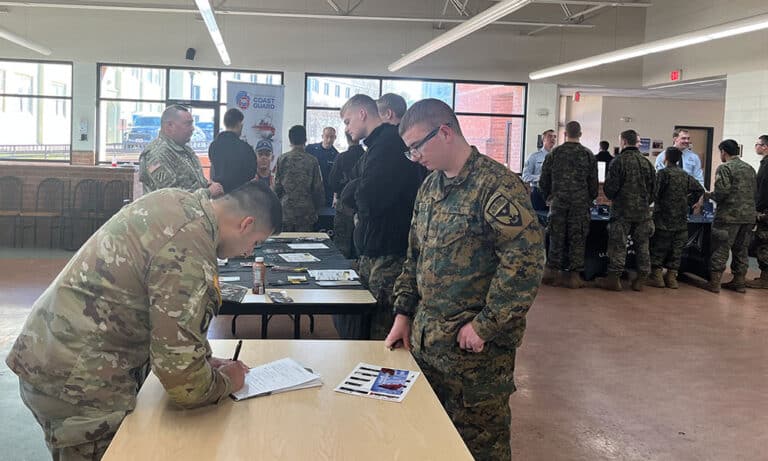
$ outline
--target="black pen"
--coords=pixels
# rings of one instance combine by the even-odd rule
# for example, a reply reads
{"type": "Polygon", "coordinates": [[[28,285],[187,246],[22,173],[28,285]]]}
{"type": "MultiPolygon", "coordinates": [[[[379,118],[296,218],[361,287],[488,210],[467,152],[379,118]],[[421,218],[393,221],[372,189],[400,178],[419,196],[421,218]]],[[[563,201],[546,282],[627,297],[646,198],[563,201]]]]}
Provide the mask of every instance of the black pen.
{"type": "Polygon", "coordinates": [[[239,340],[236,347],[232,360],[233,361],[237,361],[242,347],[243,341],[241,340],[239,340]]]}

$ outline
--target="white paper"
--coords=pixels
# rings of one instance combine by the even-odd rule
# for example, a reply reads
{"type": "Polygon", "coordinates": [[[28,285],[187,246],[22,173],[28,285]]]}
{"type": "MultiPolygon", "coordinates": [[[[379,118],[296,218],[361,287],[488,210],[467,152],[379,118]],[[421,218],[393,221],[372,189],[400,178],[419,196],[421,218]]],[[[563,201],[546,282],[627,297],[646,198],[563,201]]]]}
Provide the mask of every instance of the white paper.
{"type": "Polygon", "coordinates": [[[607,162],[597,162],[598,172],[598,180],[601,184],[605,182],[606,172],[606,168],[608,164],[607,162]]]}
{"type": "Polygon", "coordinates": [[[311,387],[322,386],[321,376],[310,372],[292,358],[284,358],[257,367],[251,368],[246,375],[243,388],[231,395],[238,400],[311,387]]]}
{"type": "Polygon", "coordinates": [[[349,270],[309,270],[308,273],[311,277],[315,278],[318,281],[331,281],[354,280],[359,278],[359,276],[355,270],[347,269],[349,270]]]}
{"type": "Polygon", "coordinates": [[[278,255],[285,261],[288,262],[318,262],[321,260],[309,253],[282,253],[278,255]]]}
{"type": "Polygon", "coordinates": [[[288,244],[289,248],[297,250],[303,250],[324,249],[328,249],[329,247],[322,243],[294,243],[292,244],[288,244]]]}
{"type": "Polygon", "coordinates": [[[351,395],[370,398],[393,402],[402,402],[405,398],[410,389],[421,373],[407,370],[402,370],[408,372],[406,383],[399,395],[389,395],[372,391],[372,388],[382,367],[361,362],[353,370],[333,391],[351,395]]]}
{"type": "Polygon", "coordinates": [[[266,295],[261,295],[253,294],[250,290],[244,297],[241,302],[245,304],[249,303],[260,304],[267,303],[268,299],[266,295]]]}
{"type": "Polygon", "coordinates": [[[220,282],[231,282],[240,281],[241,278],[238,276],[220,276],[219,279],[220,282]]]}

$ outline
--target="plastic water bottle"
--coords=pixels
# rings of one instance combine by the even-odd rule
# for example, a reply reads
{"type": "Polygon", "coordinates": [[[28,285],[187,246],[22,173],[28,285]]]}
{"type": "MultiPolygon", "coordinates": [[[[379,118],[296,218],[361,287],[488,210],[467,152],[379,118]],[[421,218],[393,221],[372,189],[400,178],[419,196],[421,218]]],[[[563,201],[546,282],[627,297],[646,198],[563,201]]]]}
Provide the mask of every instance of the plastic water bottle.
{"type": "Polygon", "coordinates": [[[253,264],[252,268],[253,276],[253,286],[252,293],[255,294],[261,295],[265,294],[266,276],[266,268],[263,257],[256,257],[253,264]]]}

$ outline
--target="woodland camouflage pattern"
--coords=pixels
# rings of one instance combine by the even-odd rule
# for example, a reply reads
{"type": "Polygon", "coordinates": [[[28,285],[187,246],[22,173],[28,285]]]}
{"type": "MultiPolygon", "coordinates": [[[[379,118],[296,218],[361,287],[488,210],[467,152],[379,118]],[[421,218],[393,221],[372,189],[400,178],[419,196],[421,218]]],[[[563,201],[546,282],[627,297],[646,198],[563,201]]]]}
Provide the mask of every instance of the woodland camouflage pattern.
{"type": "Polygon", "coordinates": [[[526,324],[525,317],[536,295],[543,271],[544,251],[542,233],[521,180],[500,164],[481,154],[473,146],[471,155],[458,175],[449,179],[441,171],[435,171],[425,180],[416,199],[406,261],[394,287],[395,308],[413,314],[412,333],[413,353],[476,459],[510,459],[508,397],[515,389],[513,378],[515,349],[521,342],[526,324]],[[458,330],[468,322],[486,342],[485,349],[478,354],[461,350],[457,342],[458,330]]]}
{"type": "Polygon", "coordinates": [[[325,193],[319,165],[317,159],[300,148],[295,148],[290,151],[281,155],[277,160],[274,191],[281,202],[283,209],[283,232],[311,232],[318,218],[318,212],[325,202],[325,193]]]}
{"type": "Polygon", "coordinates": [[[140,180],[143,185],[144,194],[164,188],[179,188],[190,192],[207,187],[208,182],[203,173],[202,167],[196,153],[187,145],[181,146],[160,132],[157,138],[148,145],[140,155],[140,180]]]}
{"type": "Polygon", "coordinates": [[[176,189],[164,189],[144,196],[121,210],[88,240],[36,302],[6,361],[10,369],[18,375],[22,384],[33,387],[26,395],[41,396],[46,408],[29,408],[52,429],[47,435],[52,447],[71,446],[98,438],[110,438],[126,413],[134,408],[145,367],[149,364],[162,383],[172,401],[183,407],[195,407],[217,402],[231,391],[229,379],[210,366],[207,359],[212,354],[205,333],[221,302],[217,276],[216,250],[218,227],[206,190],[191,193],[176,189]],[[53,403],[61,407],[72,406],[78,413],[62,416],[53,403]],[[45,414],[59,413],[55,420],[46,420],[45,414]]]}

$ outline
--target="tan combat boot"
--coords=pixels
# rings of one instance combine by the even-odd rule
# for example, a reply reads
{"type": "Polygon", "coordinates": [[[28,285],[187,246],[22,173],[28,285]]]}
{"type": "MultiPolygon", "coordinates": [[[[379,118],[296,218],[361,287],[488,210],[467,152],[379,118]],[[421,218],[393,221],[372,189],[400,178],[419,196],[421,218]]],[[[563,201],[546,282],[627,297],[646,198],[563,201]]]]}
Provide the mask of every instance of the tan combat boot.
{"type": "Polygon", "coordinates": [[[723,272],[711,272],[709,282],[703,287],[706,289],[714,293],[720,293],[720,283],[722,278],[723,272]]]}
{"type": "Polygon", "coordinates": [[[557,286],[557,282],[559,277],[559,271],[556,270],[547,265],[544,270],[542,281],[543,285],[553,286],[557,286]]]}
{"type": "Polygon", "coordinates": [[[768,289],[768,270],[762,270],[760,277],[753,280],[748,281],[745,283],[746,287],[758,289],[768,289]]]}
{"type": "Polygon", "coordinates": [[[730,282],[722,283],[721,286],[723,288],[741,293],[746,293],[746,289],[745,274],[733,274],[733,278],[730,282]]]}
{"type": "Polygon", "coordinates": [[[660,267],[658,268],[653,268],[652,272],[647,280],[646,284],[653,287],[660,288],[666,288],[665,282],[662,276],[663,269],[660,267]]]}
{"type": "Polygon", "coordinates": [[[644,273],[638,273],[637,278],[632,282],[631,287],[634,291],[643,291],[643,287],[645,286],[647,282],[648,274],[644,273]]]}
{"type": "Polygon", "coordinates": [[[612,291],[622,291],[623,289],[621,283],[619,274],[614,273],[610,273],[605,277],[596,279],[595,283],[597,287],[607,290],[612,291]]]}
{"type": "Polygon", "coordinates": [[[678,271],[674,270],[668,270],[664,277],[664,282],[668,288],[673,289],[678,289],[679,287],[677,280],[678,271]]]}
{"type": "Polygon", "coordinates": [[[571,289],[579,289],[584,287],[584,284],[578,271],[571,271],[568,275],[564,282],[564,286],[571,289]]]}

